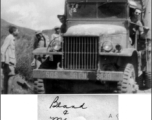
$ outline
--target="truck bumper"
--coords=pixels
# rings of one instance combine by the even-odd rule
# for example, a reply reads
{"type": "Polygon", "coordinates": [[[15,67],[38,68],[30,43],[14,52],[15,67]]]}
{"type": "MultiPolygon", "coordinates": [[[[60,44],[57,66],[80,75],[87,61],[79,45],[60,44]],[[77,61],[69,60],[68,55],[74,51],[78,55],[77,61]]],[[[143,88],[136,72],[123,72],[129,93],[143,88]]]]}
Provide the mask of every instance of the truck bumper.
{"type": "Polygon", "coordinates": [[[37,69],[39,70],[34,70],[33,73],[33,78],[40,79],[51,79],[56,80],[54,79],[63,80],[90,80],[107,81],[122,81],[123,79],[123,72],[119,72],[103,71],[98,72],[96,71],[81,71],[65,70],[49,70],[37,69]]]}

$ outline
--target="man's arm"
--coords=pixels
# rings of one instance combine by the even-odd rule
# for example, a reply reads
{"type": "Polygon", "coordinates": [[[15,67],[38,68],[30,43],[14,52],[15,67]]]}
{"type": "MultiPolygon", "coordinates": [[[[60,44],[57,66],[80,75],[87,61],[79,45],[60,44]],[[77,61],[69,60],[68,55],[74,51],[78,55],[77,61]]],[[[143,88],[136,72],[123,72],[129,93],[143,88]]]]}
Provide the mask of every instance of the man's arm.
{"type": "Polygon", "coordinates": [[[46,46],[47,48],[50,42],[50,40],[48,36],[44,34],[44,35],[46,42],[46,46]]]}
{"type": "Polygon", "coordinates": [[[137,24],[139,26],[139,30],[140,34],[143,34],[144,33],[144,29],[142,24],[141,21],[138,21],[137,24]]]}
{"type": "Polygon", "coordinates": [[[49,47],[52,47],[52,44],[56,38],[54,34],[52,34],[49,44],[49,47]]]}
{"type": "Polygon", "coordinates": [[[55,36],[53,33],[50,40],[50,42],[54,40],[55,36]]]}
{"type": "Polygon", "coordinates": [[[1,62],[5,62],[5,55],[6,51],[10,44],[10,39],[6,38],[4,41],[4,42],[1,48],[1,62]]]}
{"type": "Polygon", "coordinates": [[[52,33],[51,38],[48,45],[47,50],[48,51],[50,51],[51,45],[54,38],[54,33],[53,35],[52,33]]]}

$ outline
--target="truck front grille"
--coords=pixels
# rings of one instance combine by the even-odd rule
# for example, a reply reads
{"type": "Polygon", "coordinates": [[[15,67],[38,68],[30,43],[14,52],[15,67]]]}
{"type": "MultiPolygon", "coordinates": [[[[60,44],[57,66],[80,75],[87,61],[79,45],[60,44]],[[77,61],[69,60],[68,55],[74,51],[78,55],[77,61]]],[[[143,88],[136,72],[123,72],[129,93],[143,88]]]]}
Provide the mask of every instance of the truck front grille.
{"type": "Polygon", "coordinates": [[[64,69],[73,70],[96,70],[98,65],[97,66],[98,62],[98,37],[64,37],[63,42],[63,51],[64,55],[63,56],[63,67],[64,69]]]}

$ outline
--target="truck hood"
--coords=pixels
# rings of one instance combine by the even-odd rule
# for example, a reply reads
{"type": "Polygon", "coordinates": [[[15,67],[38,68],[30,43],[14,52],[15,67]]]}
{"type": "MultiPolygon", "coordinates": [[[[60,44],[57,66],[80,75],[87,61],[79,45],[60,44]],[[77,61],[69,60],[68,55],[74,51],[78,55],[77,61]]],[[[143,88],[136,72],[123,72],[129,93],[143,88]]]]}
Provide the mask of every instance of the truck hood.
{"type": "Polygon", "coordinates": [[[78,36],[99,36],[103,35],[118,34],[122,34],[127,33],[127,29],[126,31],[125,27],[116,25],[111,25],[105,24],[103,25],[99,24],[93,25],[95,24],[85,24],[81,25],[77,25],[69,27],[66,33],[64,34],[67,36],[75,36],[73,35],[78,36]]]}

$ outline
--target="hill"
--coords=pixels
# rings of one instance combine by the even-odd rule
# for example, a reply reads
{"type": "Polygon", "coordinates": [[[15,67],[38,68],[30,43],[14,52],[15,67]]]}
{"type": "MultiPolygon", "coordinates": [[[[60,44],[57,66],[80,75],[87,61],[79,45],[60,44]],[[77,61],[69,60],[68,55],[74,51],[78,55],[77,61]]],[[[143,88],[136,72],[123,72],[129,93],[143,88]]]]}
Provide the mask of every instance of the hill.
{"type": "Polygon", "coordinates": [[[31,37],[35,34],[35,30],[34,30],[27,28],[17,26],[2,19],[1,20],[1,38],[2,38],[9,34],[8,32],[8,28],[10,25],[14,25],[14,26],[18,27],[18,28],[20,32],[20,34],[21,36],[26,35],[30,37],[31,37]]]}
{"type": "MultiPolygon", "coordinates": [[[[20,36],[33,37],[34,36],[36,31],[31,29],[18,26],[17,26],[2,19],[1,20],[1,39],[5,37],[9,34],[8,32],[8,28],[10,25],[14,25],[15,26],[19,29],[20,35],[20,36]]],[[[49,30],[45,30],[41,31],[46,35],[50,37],[48,38],[51,38],[51,36],[54,32],[54,30],[52,29],[47,29],[49,30]]]]}
{"type": "Polygon", "coordinates": [[[42,32],[45,34],[51,39],[51,36],[54,32],[54,30],[52,29],[48,30],[43,30],[42,32]]]}

